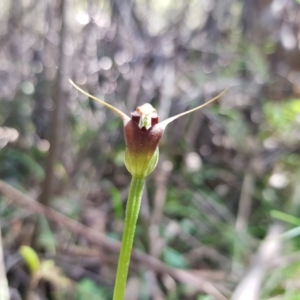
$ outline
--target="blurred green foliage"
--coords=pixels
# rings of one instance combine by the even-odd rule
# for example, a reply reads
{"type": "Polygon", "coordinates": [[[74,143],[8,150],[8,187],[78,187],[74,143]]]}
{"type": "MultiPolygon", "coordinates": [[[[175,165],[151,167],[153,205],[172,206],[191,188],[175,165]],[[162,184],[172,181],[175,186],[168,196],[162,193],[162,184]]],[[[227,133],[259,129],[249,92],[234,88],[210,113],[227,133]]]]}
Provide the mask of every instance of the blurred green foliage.
{"type": "Polygon", "coordinates": [[[108,295],[104,288],[100,288],[92,281],[88,279],[83,279],[85,280],[82,280],[78,283],[77,288],[76,300],[83,300],[87,299],[94,300],[103,300],[108,299],[108,295]]]}
{"type": "MultiPolygon", "coordinates": [[[[298,27],[299,1],[289,0],[278,6],[279,1],[131,1],[76,1],[68,7],[66,49],[67,74],[62,74],[63,79],[72,78],[86,90],[127,112],[146,102],[152,102],[163,119],[204,102],[229,86],[229,91],[216,105],[192,116],[178,120],[169,126],[160,147],[161,158],[157,169],[148,181],[134,246],[152,255],[151,248],[158,251],[157,256],[169,266],[196,271],[211,271],[215,277],[220,272],[225,275],[218,281],[230,294],[247,272],[259,246],[271,226],[280,220],[283,227],[282,260],[288,261],[300,251],[298,219],[300,212],[300,161],[299,36],[298,27]],[[242,216],[239,209],[243,198],[248,200],[248,211],[242,216]],[[245,228],[240,232],[236,229],[239,216],[245,221],[245,228]],[[157,225],[153,223],[153,214],[162,209],[157,225]],[[159,234],[151,241],[153,227],[159,234]],[[246,176],[251,176],[250,187],[246,186],[246,176]]],[[[49,150],[50,121],[54,106],[52,96],[57,67],[59,23],[54,3],[5,1],[0,3],[0,178],[37,199],[42,190],[49,150]],[[7,128],[16,130],[18,137],[14,138],[7,128]]],[[[125,147],[121,121],[104,108],[80,95],[63,83],[63,96],[66,106],[62,151],[54,166],[55,176],[51,207],[109,237],[120,240],[123,228],[123,221],[129,178],[123,163],[125,147]]],[[[1,194],[0,209],[5,252],[10,259],[22,244],[31,244],[36,226],[41,230],[32,248],[42,261],[48,255],[53,255],[52,265],[45,270],[54,274],[53,264],[69,277],[74,285],[70,291],[55,290],[55,299],[111,299],[116,257],[111,253],[103,253],[82,236],[78,236],[55,224],[11,204],[10,200],[1,194]],[[95,247],[102,255],[94,256],[95,247]],[[53,262],[60,258],[61,264],[53,262]]],[[[273,266],[265,273],[260,299],[299,300],[299,262],[273,266]]],[[[157,287],[164,299],[209,300],[214,298],[199,293],[180,283],[156,273],[154,281],[148,279],[148,269],[134,264],[130,275],[139,276],[141,300],[148,300],[157,287]]],[[[13,269],[11,277],[17,279],[20,274],[13,269]]]]}

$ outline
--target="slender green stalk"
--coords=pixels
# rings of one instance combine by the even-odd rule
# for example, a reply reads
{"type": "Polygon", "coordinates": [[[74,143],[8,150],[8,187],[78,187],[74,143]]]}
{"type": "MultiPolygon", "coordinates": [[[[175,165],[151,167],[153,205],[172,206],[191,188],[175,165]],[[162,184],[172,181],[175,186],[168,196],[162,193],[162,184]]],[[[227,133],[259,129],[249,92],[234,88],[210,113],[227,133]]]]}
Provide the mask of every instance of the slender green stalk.
{"type": "Polygon", "coordinates": [[[135,230],[140,208],[141,200],[142,195],[145,183],[145,178],[139,178],[133,176],[131,181],[128,199],[126,210],[125,223],[120,254],[118,264],[113,300],[123,300],[124,298],[125,291],[128,272],[130,261],[131,252],[133,243],[135,230]]]}

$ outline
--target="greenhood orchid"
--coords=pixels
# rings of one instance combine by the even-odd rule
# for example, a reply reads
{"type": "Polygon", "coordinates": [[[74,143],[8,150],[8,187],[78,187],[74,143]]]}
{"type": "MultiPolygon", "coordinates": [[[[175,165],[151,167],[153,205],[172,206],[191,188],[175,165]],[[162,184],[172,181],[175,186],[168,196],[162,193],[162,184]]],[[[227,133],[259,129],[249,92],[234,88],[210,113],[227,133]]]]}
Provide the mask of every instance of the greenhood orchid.
{"type": "Polygon", "coordinates": [[[205,103],[195,108],[169,118],[159,123],[159,117],[156,111],[151,104],[147,103],[137,107],[136,111],[131,114],[131,118],[115,107],[89,94],[77,86],[74,82],[70,80],[70,83],[79,91],[88,97],[99,102],[116,113],[123,120],[126,145],[125,160],[125,164],[129,172],[136,177],[143,178],[149,175],[154,169],[158,160],[158,145],[165,129],[167,125],[178,118],[191,113],[197,110],[199,110],[215,101],[224,94],[227,90],[225,90],[216,97],[205,103]]]}
{"type": "Polygon", "coordinates": [[[126,213],[121,248],[118,264],[113,300],[123,300],[124,297],[132,247],[141,201],[141,199],[145,183],[145,179],[154,169],[157,163],[159,154],[158,145],[165,129],[168,124],[178,118],[200,109],[210,104],[224,94],[226,90],[214,98],[202,105],[190,110],[169,118],[159,123],[159,117],[156,111],[151,104],[147,103],[137,108],[135,112],[131,113],[131,118],[115,107],[87,93],[77,86],[71,79],[70,83],[79,91],[88,97],[99,102],[116,113],[123,121],[126,145],[125,160],[125,165],[132,176],[126,208],[126,213]]]}

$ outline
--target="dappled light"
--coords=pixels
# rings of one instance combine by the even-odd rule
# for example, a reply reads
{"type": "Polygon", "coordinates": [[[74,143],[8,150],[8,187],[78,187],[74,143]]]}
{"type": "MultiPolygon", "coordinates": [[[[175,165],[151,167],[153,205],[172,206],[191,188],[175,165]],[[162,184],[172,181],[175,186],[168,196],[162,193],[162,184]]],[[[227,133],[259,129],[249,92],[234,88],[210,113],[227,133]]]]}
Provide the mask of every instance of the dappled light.
{"type": "Polygon", "coordinates": [[[57,299],[78,300],[95,299],[112,300],[131,177],[127,170],[136,177],[147,177],[134,241],[124,300],[225,300],[291,300],[300,299],[299,280],[300,138],[300,1],[178,0],[88,0],[69,1],[1,0],[0,5],[0,221],[1,225],[0,254],[0,300],[57,299]]]}

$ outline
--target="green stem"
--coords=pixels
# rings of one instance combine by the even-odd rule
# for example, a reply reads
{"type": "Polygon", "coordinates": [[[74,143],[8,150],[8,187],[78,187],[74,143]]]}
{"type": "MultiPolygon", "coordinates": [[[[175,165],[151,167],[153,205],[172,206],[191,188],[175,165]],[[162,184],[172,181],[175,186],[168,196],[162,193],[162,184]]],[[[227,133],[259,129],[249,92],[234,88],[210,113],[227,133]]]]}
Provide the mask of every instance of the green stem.
{"type": "Polygon", "coordinates": [[[128,199],[126,210],[125,223],[120,254],[118,264],[113,300],[123,300],[124,298],[125,291],[128,272],[130,261],[131,252],[133,243],[135,230],[140,208],[141,200],[142,195],[145,183],[145,178],[138,178],[133,176],[131,181],[128,199]]]}

